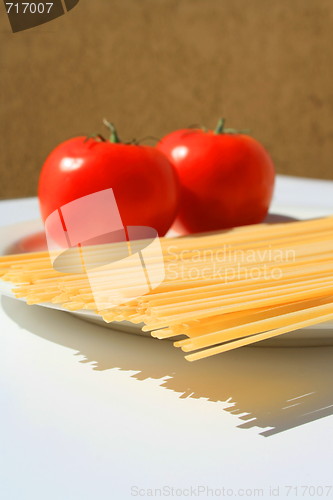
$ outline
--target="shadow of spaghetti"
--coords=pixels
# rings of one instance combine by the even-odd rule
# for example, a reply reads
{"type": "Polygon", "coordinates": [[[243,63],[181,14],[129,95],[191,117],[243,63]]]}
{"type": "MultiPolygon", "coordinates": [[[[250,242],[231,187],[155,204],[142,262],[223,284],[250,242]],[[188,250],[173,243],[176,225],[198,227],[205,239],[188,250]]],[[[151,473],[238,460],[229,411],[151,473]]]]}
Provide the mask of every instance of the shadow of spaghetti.
{"type": "Polygon", "coordinates": [[[244,348],[193,363],[185,361],[182,352],[174,348],[171,342],[136,336],[89,324],[69,314],[36,306],[28,306],[24,303],[7,297],[2,297],[3,310],[21,327],[47,340],[70,348],[77,351],[76,355],[85,356],[78,362],[90,362],[95,370],[117,369],[134,372],[130,375],[140,381],[149,378],[161,380],[161,386],[179,394],[181,398],[204,398],[213,402],[226,402],[226,410],[237,417],[238,428],[247,429],[257,426],[263,430],[260,434],[267,437],[327,416],[333,414],[333,347],[301,348],[244,348]]]}

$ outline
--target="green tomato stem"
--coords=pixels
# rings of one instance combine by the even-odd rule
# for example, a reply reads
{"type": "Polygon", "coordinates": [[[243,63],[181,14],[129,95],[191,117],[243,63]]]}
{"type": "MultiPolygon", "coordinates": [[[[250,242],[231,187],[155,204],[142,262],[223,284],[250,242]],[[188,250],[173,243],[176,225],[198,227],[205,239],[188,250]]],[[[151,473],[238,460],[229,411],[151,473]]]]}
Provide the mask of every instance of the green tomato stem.
{"type": "Polygon", "coordinates": [[[112,143],[121,143],[121,141],[119,137],[115,127],[113,123],[110,122],[104,118],[103,121],[104,125],[108,128],[110,132],[110,136],[109,141],[112,143]]]}
{"type": "Polygon", "coordinates": [[[225,122],[225,118],[220,118],[222,119],[219,119],[218,123],[215,129],[214,133],[218,135],[225,134],[246,134],[250,133],[250,130],[248,129],[243,130],[239,130],[228,128],[224,128],[225,122]]]}
{"type": "Polygon", "coordinates": [[[216,134],[220,134],[224,133],[224,130],[225,118],[220,118],[218,122],[214,132],[216,134]]]}

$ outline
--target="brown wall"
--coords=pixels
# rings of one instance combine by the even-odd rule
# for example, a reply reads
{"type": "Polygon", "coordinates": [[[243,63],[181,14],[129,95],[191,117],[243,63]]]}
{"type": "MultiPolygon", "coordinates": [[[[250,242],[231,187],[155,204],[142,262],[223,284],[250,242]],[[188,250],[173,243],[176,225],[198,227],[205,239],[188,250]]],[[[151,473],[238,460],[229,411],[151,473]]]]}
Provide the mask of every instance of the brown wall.
{"type": "Polygon", "coordinates": [[[59,142],[74,135],[104,131],[100,119],[107,117],[118,125],[120,135],[127,139],[149,135],[161,136],[169,131],[194,123],[202,123],[212,128],[220,115],[227,117],[229,126],[251,129],[254,136],[268,148],[280,173],[333,179],[333,0],[81,0],[77,7],[64,16],[37,28],[12,34],[2,5],[0,14],[1,70],[1,171],[0,198],[35,195],[39,170],[47,153],[59,142]]]}

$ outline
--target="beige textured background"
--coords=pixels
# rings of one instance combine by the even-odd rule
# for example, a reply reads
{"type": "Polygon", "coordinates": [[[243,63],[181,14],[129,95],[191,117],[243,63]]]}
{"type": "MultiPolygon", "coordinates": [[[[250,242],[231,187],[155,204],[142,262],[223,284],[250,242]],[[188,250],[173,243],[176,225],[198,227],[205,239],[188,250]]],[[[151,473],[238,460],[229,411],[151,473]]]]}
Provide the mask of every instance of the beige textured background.
{"type": "Polygon", "coordinates": [[[46,25],[12,35],[2,3],[0,15],[1,68],[0,95],[1,103],[0,198],[35,195],[39,170],[47,153],[61,141],[78,134],[87,134],[104,130],[100,120],[105,116],[116,123],[121,136],[126,139],[148,135],[162,136],[173,129],[198,122],[213,127],[219,116],[227,116],[229,126],[251,129],[253,135],[265,145],[271,153],[279,173],[333,179],[333,4],[332,0],[82,0],[72,11],[46,25]]]}

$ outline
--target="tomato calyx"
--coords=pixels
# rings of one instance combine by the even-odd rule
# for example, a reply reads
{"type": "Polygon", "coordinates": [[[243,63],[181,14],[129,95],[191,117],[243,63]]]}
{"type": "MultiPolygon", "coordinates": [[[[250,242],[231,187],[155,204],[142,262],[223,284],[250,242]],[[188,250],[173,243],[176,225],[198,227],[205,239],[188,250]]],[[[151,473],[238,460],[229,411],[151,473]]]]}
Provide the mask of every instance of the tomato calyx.
{"type": "Polygon", "coordinates": [[[214,131],[214,134],[220,135],[225,134],[246,134],[250,133],[250,130],[248,129],[242,130],[238,130],[230,128],[225,128],[225,123],[226,119],[224,118],[220,118],[214,131]]]}
{"type": "MultiPolygon", "coordinates": [[[[218,121],[217,125],[213,132],[213,133],[217,135],[230,134],[249,134],[250,130],[249,129],[239,130],[231,128],[225,128],[225,123],[226,119],[221,117],[218,121]]],[[[189,126],[186,128],[191,129],[196,129],[206,133],[211,131],[208,128],[202,125],[198,124],[193,124],[189,126]]]]}
{"type": "Polygon", "coordinates": [[[115,126],[113,123],[104,118],[102,123],[109,129],[110,135],[108,140],[101,134],[94,134],[86,137],[84,143],[91,139],[93,139],[99,142],[108,142],[114,144],[120,144],[140,146],[143,141],[149,140],[153,140],[157,142],[161,139],[154,136],[146,136],[138,140],[134,138],[132,140],[125,142],[120,139],[115,126]]]}
{"type": "Polygon", "coordinates": [[[85,137],[84,143],[88,142],[90,139],[94,139],[99,142],[106,142],[106,139],[100,134],[93,134],[95,135],[90,135],[85,137]]]}

